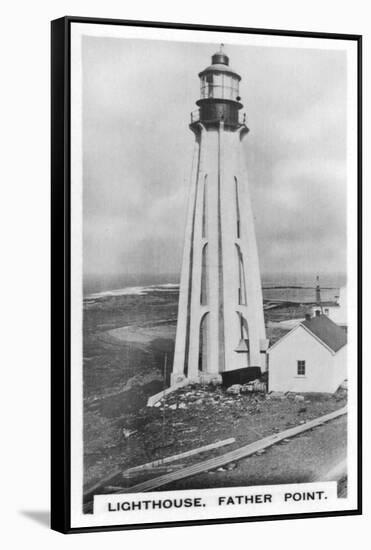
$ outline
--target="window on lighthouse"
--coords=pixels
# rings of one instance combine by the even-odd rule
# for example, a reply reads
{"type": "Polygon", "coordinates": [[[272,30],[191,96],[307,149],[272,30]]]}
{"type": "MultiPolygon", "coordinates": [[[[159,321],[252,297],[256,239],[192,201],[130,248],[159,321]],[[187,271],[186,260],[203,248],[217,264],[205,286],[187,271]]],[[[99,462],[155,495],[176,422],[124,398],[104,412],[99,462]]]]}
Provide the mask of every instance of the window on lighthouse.
{"type": "Polygon", "coordinates": [[[208,301],[208,282],[207,277],[208,255],[208,244],[206,243],[202,250],[201,280],[201,284],[200,305],[207,305],[208,301]]]}
{"type": "Polygon", "coordinates": [[[203,196],[202,215],[202,238],[206,238],[207,234],[207,175],[205,175],[204,180],[203,196]]]}
{"type": "Polygon", "coordinates": [[[213,75],[213,97],[216,98],[223,98],[224,94],[223,85],[223,74],[218,74],[218,73],[213,75]]]}
{"type": "Polygon", "coordinates": [[[224,92],[223,96],[225,99],[236,100],[239,94],[239,80],[235,77],[232,75],[225,74],[224,77],[224,92]]]}
{"type": "Polygon", "coordinates": [[[236,177],[234,177],[235,183],[235,188],[236,208],[236,235],[239,240],[240,237],[241,230],[240,221],[240,215],[239,196],[238,181],[236,177]]]}
{"type": "Polygon", "coordinates": [[[230,74],[215,72],[206,74],[201,77],[201,99],[210,98],[236,100],[239,95],[239,80],[232,74],[230,74]]]}
{"type": "Polygon", "coordinates": [[[248,339],[249,335],[248,334],[248,325],[246,320],[242,314],[240,313],[239,312],[240,324],[240,338],[245,340],[248,339]]]}
{"type": "Polygon", "coordinates": [[[214,80],[215,76],[212,72],[202,76],[201,79],[201,97],[202,99],[209,98],[213,98],[214,96],[214,89],[215,85],[214,80]]]}
{"type": "Polygon", "coordinates": [[[207,312],[202,318],[200,323],[199,346],[199,370],[202,372],[207,372],[208,340],[208,321],[209,315],[207,312]]]}
{"type": "Polygon", "coordinates": [[[245,273],[243,255],[239,247],[236,243],[237,254],[238,268],[238,275],[239,279],[238,284],[238,305],[246,305],[246,296],[245,273]]]}
{"type": "Polygon", "coordinates": [[[210,74],[206,75],[206,97],[214,97],[214,87],[213,82],[214,76],[213,74],[210,74]]]}
{"type": "Polygon", "coordinates": [[[206,90],[206,77],[204,74],[201,78],[201,98],[203,99],[207,97],[206,90]]]}

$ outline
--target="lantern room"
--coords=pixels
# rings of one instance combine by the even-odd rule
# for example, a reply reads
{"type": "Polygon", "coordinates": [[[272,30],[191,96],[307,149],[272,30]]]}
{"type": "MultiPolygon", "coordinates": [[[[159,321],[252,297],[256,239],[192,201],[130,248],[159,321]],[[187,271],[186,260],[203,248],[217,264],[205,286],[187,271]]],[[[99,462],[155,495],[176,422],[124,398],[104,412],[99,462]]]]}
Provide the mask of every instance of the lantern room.
{"type": "Polygon", "coordinates": [[[239,125],[238,116],[238,111],[244,106],[240,103],[239,88],[239,83],[241,78],[229,65],[229,58],[223,51],[223,45],[221,45],[220,51],[212,56],[212,64],[199,73],[201,93],[201,98],[196,102],[200,109],[199,118],[200,122],[208,125],[223,122],[226,126],[235,127],[239,125]]]}
{"type": "Polygon", "coordinates": [[[229,67],[229,58],[221,51],[212,56],[212,64],[199,74],[201,82],[201,99],[212,98],[219,98],[237,101],[239,101],[239,82],[242,78],[229,67]]]}

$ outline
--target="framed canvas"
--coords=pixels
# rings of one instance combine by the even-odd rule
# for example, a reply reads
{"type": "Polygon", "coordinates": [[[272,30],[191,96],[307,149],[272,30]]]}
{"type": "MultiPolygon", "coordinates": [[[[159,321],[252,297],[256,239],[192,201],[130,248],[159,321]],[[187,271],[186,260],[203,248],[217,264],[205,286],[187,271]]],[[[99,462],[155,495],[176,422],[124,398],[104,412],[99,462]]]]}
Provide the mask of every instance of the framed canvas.
{"type": "Polygon", "coordinates": [[[361,514],[361,501],[361,219],[361,37],[353,35],[69,17],[52,21],[52,528],[66,533],[88,531],[361,514]]]}

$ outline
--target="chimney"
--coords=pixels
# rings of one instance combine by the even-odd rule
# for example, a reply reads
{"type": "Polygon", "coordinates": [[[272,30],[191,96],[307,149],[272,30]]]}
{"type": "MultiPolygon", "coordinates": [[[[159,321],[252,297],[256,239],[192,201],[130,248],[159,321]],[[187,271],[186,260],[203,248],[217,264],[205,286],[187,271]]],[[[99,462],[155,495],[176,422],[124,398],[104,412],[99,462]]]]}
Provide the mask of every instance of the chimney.
{"type": "Polygon", "coordinates": [[[305,316],[305,320],[310,320],[311,318],[311,314],[310,313],[306,313],[305,316]]]}

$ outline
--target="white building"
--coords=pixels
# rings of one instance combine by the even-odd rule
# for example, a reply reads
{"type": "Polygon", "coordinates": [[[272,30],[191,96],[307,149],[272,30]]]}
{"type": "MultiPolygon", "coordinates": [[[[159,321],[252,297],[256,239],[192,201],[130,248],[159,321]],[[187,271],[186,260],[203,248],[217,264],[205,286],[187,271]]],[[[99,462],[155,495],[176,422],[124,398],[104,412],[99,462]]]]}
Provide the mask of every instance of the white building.
{"type": "Polygon", "coordinates": [[[337,304],[331,305],[325,305],[321,306],[317,305],[313,307],[312,311],[315,316],[316,311],[320,311],[331,319],[337,324],[343,327],[347,327],[347,291],[346,287],[340,288],[339,297],[337,304]]]}
{"type": "Polygon", "coordinates": [[[347,337],[345,331],[325,315],[318,314],[314,317],[308,317],[274,344],[268,351],[268,390],[285,392],[289,391],[296,392],[321,392],[334,393],[342,382],[347,378],[347,337]]]}
{"type": "Polygon", "coordinates": [[[260,273],[252,209],[250,199],[242,142],[249,130],[239,112],[243,107],[239,93],[240,76],[229,67],[229,58],[221,51],[212,56],[212,64],[199,73],[201,88],[201,98],[196,102],[200,110],[192,117],[190,127],[195,136],[195,159],[191,184],[188,217],[185,236],[172,382],[215,378],[223,372],[248,367],[259,367],[264,371],[268,344],[265,331],[260,273]]]}

